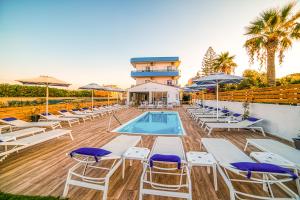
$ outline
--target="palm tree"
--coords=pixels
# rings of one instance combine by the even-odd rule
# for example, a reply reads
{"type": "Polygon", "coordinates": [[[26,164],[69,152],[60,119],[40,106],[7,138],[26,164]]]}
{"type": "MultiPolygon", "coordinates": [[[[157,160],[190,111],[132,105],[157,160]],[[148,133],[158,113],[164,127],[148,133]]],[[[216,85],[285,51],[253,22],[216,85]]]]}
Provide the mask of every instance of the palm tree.
{"type": "Polygon", "coordinates": [[[219,54],[214,61],[214,70],[217,72],[222,72],[228,74],[230,74],[234,72],[235,68],[237,65],[234,61],[235,55],[230,56],[229,52],[223,52],[219,54]]]}
{"type": "Polygon", "coordinates": [[[280,9],[272,8],[262,12],[258,18],[250,23],[250,24],[246,29],[246,34],[249,38],[244,45],[250,58],[250,64],[253,64],[255,55],[260,62],[261,67],[266,63],[267,65],[267,77],[269,85],[274,86],[276,77],[275,72],[275,58],[277,54],[279,61],[280,65],[283,61],[284,56],[284,52],[292,46],[292,41],[300,39],[300,23],[296,21],[300,18],[300,11],[293,13],[296,3],[290,3],[280,9]]]}

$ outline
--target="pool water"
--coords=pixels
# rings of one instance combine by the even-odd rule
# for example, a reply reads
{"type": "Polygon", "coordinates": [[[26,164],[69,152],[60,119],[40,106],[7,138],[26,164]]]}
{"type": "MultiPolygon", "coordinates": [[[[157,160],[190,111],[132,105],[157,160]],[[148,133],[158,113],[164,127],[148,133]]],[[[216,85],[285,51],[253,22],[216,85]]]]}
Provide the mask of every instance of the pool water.
{"type": "Polygon", "coordinates": [[[160,135],[183,135],[184,131],[178,112],[166,112],[154,111],[152,112],[147,112],[142,114],[136,118],[121,126],[114,130],[113,131],[113,132],[124,133],[137,134],[160,135]]]}

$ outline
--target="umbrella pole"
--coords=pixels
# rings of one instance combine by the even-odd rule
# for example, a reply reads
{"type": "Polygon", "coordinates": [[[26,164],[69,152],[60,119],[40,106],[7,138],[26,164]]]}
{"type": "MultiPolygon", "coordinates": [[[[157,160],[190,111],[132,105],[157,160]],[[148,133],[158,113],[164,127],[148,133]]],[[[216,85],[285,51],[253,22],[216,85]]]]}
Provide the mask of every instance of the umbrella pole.
{"type": "Polygon", "coordinates": [[[217,86],[216,92],[217,90],[217,96],[216,94],[217,98],[217,120],[218,122],[219,114],[219,93],[218,95],[219,91],[219,83],[217,80],[216,88],[217,86]]]}
{"type": "Polygon", "coordinates": [[[48,83],[46,86],[46,116],[48,116],[48,102],[49,94],[48,83]]]}
{"type": "Polygon", "coordinates": [[[94,98],[93,97],[94,90],[92,90],[92,112],[93,110],[94,105],[93,102],[94,98]]]}
{"type": "Polygon", "coordinates": [[[109,92],[107,92],[107,106],[109,106],[109,92]]]}

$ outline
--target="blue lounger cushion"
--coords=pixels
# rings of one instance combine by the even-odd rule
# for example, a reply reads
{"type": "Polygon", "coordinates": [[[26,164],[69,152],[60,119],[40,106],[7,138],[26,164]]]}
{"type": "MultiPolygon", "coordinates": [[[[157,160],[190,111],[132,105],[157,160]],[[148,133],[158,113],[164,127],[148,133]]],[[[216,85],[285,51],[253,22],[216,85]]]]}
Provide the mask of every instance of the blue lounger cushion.
{"type": "Polygon", "coordinates": [[[168,162],[172,162],[177,163],[177,168],[180,169],[181,167],[181,158],[179,156],[175,155],[158,154],[155,154],[150,157],[150,167],[153,167],[153,161],[159,161],[168,162]]]}
{"type": "Polygon", "coordinates": [[[247,120],[253,122],[260,120],[260,119],[252,117],[248,117],[247,120]]]}
{"type": "Polygon", "coordinates": [[[74,111],[79,111],[79,109],[71,109],[74,111]]]}
{"type": "Polygon", "coordinates": [[[233,116],[236,117],[240,117],[242,115],[238,113],[234,113],[233,116]]]}
{"type": "Polygon", "coordinates": [[[61,110],[59,111],[63,113],[68,112],[67,110],[61,110]]]}
{"type": "Polygon", "coordinates": [[[96,162],[98,162],[98,157],[100,157],[110,154],[111,152],[104,149],[99,148],[83,147],[72,151],[71,153],[70,151],[70,156],[72,157],[76,154],[78,154],[88,156],[92,156],[94,157],[96,162]]]}
{"type": "Polygon", "coordinates": [[[291,175],[291,178],[296,179],[299,177],[290,170],[277,165],[267,163],[263,163],[245,162],[237,162],[235,163],[231,163],[231,165],[240,170],[244,171],[248,171],[247,176],[248,180],[251,176],[251,172],[261,172],[272,173],[287,174],[291,175]]]}
{"type": "Polygon", "coordinates": [[[13,121],[17,120],[18,119],[13,117],[9,117],[7,118],[2,118],[3,121],[8,121],[6,122],[13,121]]]}

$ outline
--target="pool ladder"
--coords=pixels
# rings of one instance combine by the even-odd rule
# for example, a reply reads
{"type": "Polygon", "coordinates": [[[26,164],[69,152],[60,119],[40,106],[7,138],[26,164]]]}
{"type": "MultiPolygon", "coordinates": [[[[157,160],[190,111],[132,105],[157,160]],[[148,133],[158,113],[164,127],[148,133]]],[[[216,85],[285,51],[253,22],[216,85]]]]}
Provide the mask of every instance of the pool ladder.
{"type": "Polygon", "coordinates": [[[122,124],[122,123],[119,119],[115,114],[114,112],[110,117],[108,125],[107,132],[110,132],[110,130],[112,119],[113,117],[121,126],[122,124]]]}

